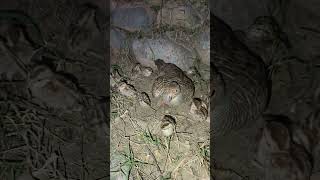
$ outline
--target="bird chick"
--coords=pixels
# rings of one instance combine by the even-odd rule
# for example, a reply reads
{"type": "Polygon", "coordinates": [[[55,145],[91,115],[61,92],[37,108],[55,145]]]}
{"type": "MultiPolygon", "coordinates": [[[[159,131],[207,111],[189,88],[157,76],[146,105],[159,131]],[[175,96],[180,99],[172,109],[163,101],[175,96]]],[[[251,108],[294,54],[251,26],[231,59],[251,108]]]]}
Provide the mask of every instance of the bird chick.
{"type": "Polygon", "coordinates": [[[138,96],[138,98],[139,104],[143,107],[150,107],[151,105],[151,101],[147,93],[143,92],[138,96]]]}
{"type": "Polygon", "coordinates": [[[28,87],[32,95],[35,99],[40,101],[47,106],[56,109],[71,111],[80,111],[83,109],[83,105],[81,103],[81,95],[78,90],[76,86],[73,82],[69,80],[65,77],[52,71],[49,67],[42,65],[33,68],[30,74],[28,83],[28,87]]]}
{"type": "Polygon", "coordinates": [[[155,80],[152,87],[152,95],[160,100],[160,105],[176,106],[188,101],[190,101],[193,96],[194,92],[194,86],[192,80],[187,77],[182,70],[175,65],[170,63],[166,63],[162,60],[159,59],[155,61],[158,69],[158,76],[155,80]]]}
{"type": "Polygon", "coordinates": [[[189,113],[191,114],[194,119],[205,120],[208,116],[208,112],[207,107],[204,102],[197,98],[194,98],[191,104],[189,113]]]}
{"type": "Polygon", "coordinates": [[[160,127],[162,132],[164,136],[168,137],[172,135],[175,129],[176,122],[174,118],[172,117],[173,116],[165,115],[161,121],[161,123],[160,127]]]}
{"type": "Polygon", "coordinates": [[[118,89],[121,94],[125,96],[130,98],[134,98],[136,97],[136,93],[137,93],[135,89],[132,85],[130,85],[125,82],[120,82],[122,83],[119,83],[118,89]]]}

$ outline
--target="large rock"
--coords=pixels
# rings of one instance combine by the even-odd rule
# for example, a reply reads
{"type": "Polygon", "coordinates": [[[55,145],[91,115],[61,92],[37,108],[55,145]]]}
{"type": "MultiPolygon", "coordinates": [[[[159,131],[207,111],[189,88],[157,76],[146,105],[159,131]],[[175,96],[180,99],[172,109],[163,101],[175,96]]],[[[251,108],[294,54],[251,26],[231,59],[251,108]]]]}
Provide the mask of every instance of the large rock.
{"type": "Polygon", "coordinates": [[[112,49],[117,51],[121,49],[126,47],[126,39],[127,37],[125,33],[120,30],[113,28],[112,30],[111,28],[110,35],[110,46],[112,49]]]}
{"type": "Polygon", "coordinates": [[[137,39],[133,41],[132,46],[132,51],[135,56],[136,60],[144,66],[153,68],[155,70],[157,69],[155,65],[154,60],[158,59],[162,59],[167,63],[172,63],[176,65],[184,71],[188,71],[193,65],[195,58],[195,54],[178,44],[172,41],[167,38],[163,38],[151,39],[144,38],[142,39],[137,39]]]}
{"type": "Polygon", "coordinates": [[[181,1],[168,1],[164,6],[158,13],[157,20],[157,24],[161,24],[160,23],[172,26],[185,27],[183,28],[193,29],[197,27],[201,24],[201,20],[197,13],[196,12],[192,7],[191,5],[187,5],[187,4],[181,1]]]}
{"type": "Polygon", "coordinates": [[[155,14],[152,9],[151,10],[148,6],[141,4],[137,4],[139,5],[135,5],[129,6],[131,5],[126,5],[118,7],[112,11],[111,18],[111,23],[115,26],[126,30],[131,32],[138,31],[149,31],[151,28],[153,24],[155,18],[155,14]]]}

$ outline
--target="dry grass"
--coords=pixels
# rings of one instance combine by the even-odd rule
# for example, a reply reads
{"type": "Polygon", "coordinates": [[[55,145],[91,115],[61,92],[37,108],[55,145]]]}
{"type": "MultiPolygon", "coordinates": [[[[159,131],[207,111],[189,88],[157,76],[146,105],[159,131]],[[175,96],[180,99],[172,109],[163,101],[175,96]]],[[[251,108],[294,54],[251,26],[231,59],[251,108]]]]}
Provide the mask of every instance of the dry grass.
{"type": "MultiPolygon", "coordinates": [[[[145,114],[146,109],[144,109],[139,105],[135,99],[130,99],[120,94],[116,91],[112,91],[111,106],[111,149],[115,148],[117,151],[126,152],[126,147],[130,144],[131,150],[129,154],[125,153],[130,160],[127,159],[122,165],[127,165],[133,179],[181,179],[181,174],[187,175],[193,178],[202,178],[209,177],[209,161],[208,143],[201,143],[194,141],[191,134],[185,134],[181,132],[177,132],[170,138],[163,137],[160,130],[160,120],[165,112],[157,110],[150,110],[151,112],[146,115],[145,114]],[[136,160],[132,159],[133,155],[136,160]]],[[[172,112],[170,114],[179,119],[179,121],[183,123],[188,116],[185,112],[176,113],[172,112]]],[[[124,76],[127,72],[123,69],[124,76]]],[[[120,69],[123,65],[119,65],[120,69]]]]}
{"type": "Polygon", "coordinates": [[[65,142],[64,138],[57,135],[49,128],[45,126],[46,118],[44,115],[35,109],[30,109],[27,105],[17,104],[10,102],[8,110],[5,114],[1,114],[1,121],[4,132],[4,139],[11,139],[14,141],[7,141],[7,146],[3,145],[1,149],[1,157],[5,159],[8,158],[17,165],[11,167],[15,169],[8,170],[9,166],[5,168],[1,173],[2,174],[1,179],[15,179],[22,172],[18,170],[22,168],[32,169],[31,171],[43,174],[47,174],[53,177],[63,179],[65,172],[63,172],[57,168],[57,160],[59,156],[59,147],[55,143],[65,142]],[[13,146],[14,142],[19,144],[13,146]]]}

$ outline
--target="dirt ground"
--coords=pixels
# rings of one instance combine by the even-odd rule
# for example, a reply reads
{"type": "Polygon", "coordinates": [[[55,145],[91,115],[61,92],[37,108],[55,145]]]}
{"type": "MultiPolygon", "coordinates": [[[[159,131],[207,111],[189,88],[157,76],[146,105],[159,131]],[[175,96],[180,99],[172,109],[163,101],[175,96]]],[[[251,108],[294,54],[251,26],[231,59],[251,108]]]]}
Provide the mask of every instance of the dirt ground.
{"type": "MultiPolygon", "coordinates": [[[[208,179],[209,157],[209,123],[205,121],[201,122],[192,118],[189,113],[190,104],[184,104],[175,108],[158,108],[154,99],[151,95],[151,85],[155,78],[153,74],[149,78],[144,77],[130,78],[131,70],[135,64],[134,62],[128,63],[123,62],[119,65],[124,77],[135,87],[138,92],[145,92],[150,95],[151,101],[151,107],[142,107],[136,99],[129,99],[119,93],[115,90],[110,92],[112,96],[111,101],[111,150],[111,163],[113,158],[118,158],[123,154],[127,157],[126,162],[123,168],[132,168],[131,173],[134,179],[158,179],[161,175],[165,179],[170,177],[173,179],[208,179]],[[170,138],[163,136],[160,129],[160,122],[164,115],[172,115],[176,120],[176,133],[170,138]],[[135,159],[128,159],[128,157],[135,159]],[[136,161],[135,163],[130,161],[136,161]]],[[[198,97],[207,96],[207,91],[205,91],[208,82],[203,82],[196,85],[196,94],[198,97]],[[201,85],[204,86],[201,92],[201,85]]],[[[127,62],[131,60],[123,58],[127,62]]],[[[201,79],[194,79],[199,82],[201,79]]]]}

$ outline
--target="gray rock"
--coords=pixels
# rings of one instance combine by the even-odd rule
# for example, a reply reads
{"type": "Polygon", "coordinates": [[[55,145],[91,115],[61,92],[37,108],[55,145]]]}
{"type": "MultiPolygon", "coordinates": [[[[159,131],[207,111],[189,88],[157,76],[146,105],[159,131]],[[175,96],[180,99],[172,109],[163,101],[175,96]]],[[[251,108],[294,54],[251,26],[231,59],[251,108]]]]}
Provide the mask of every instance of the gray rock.
{"type": "Polygon", "coordinates": [[[157,24],[161,24],[160,23],[172,26],[177,26],[186,28],[191,29],[193,29],[201,25],[201,19],[191,5],[188,5],[181,1],[168,1],[164,6],[158,13],[157,18],[157,24]]]}
{"type": "Polygon", "coordinates": [[[113,29],[115,28],[111,29],[110,34],[110,47],[115,50],[119,50],[126,47],[126,39],[127,37],[125,33],[117,29],[113,29]]]}
{"type": "Polygon", "coordinates": [[[142,5],[138,5],[136,6],[128,7],[122,6],[118,8],[114,9],[111,15],[111,23],[115,26],[126,30],[131,32],[138,31],[148,31],[150,30],[155,18],[154,13],[149,7],[142,5]]]}
{"type": "Polygon", "coordinates": [[[137,39],[133,41],[132,46],[132,50],[135,57],[138,62],[143,66],[150,67],[155,70],[157,69],[155,65],[154,60],[158,59],[162,59],[167,63],[171,63],[176,65],[184,71],[188,71],[193,65],[195,58],[195,54],[191,52],[185,48],[172,41],[167,38],[163,38],[151,39],[144,38],[142,39],[137,39]]]}
{"type": "Polygon", "coordinates": [[[210,31],[211,30],[207,29],[203,32],[202,32],[196,36],[195,41],[195,48],[197,52],[201,59],[200,59],[203,64],[210,65],[210,31]]]}

